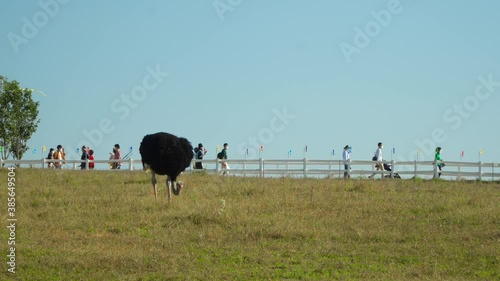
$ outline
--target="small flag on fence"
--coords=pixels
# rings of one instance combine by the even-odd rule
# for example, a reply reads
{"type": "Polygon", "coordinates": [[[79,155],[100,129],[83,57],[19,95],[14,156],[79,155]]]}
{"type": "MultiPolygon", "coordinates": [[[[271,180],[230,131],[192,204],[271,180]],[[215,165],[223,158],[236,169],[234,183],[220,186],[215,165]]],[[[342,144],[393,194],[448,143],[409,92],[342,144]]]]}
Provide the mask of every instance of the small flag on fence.
{"type": "Polygon", "coordinates": [[[42,150],[42,152],[45,152],[46,151],[46,147],[47,146],[43,145],[42,150]]]}
{"type": "Polygon", "coordinates": [[[217,152],[221,151],[220,150],[220,145],[218,145],[217,148],[217,152]]]}
{"type": "Polygon", "coordinates": [[[36,155],[37,151],[37,149],[35,147],[33,150],[33,154],[36,155]]]}
{"type": "Polygon", "coordinates": [[[260,145],[260,151],[264,151],[264,146],[262,145],[260,145]]]}
{"type": "Polygon", "coordinates": [[[423,150],[419,149],[417,154],[419,155],[417,156],[421,156],[422,155],[422,151],[423,150]]]}
{"type": "Polygon", "coordinates": [[[307,144],[305,147],[305,152],[307,152],[308,148],[307,144]]]}
{"type": "Polygon", "coordinates": [[[479,151],[479,154],[482,155],[483,155],[483,151],[482,147],[479,151]]]}
{"type": "Polygon", "coordinates": [[[289,156],[293,155],[292,154],[292,149],[290,149],[289,152],[289,156]]]}
{"type": "Polygon", "coordinates": [[[396,153],[396,149],[394,147],[392,150],[392,154],[395,154],[396,153]]]}
{"type": "Polygon", "coordinates": [[[462,151],[461,154],[461,158],[465,157],[464,156],[464,151],[462,151]]]}
{"type": "Polygon", "coordinates": [[[130,145],[129,151],[132,152],[133,151],[133,147],[131,146],[130,145]]]}
{"type": "Polygon", "coordinates": [[[249,154],[249,149],[247,147],[246,152],[247,157],[249,154]]]}
{"type": "Polygon", "coordinates": [[[77,148],[76,150],[78,154],[80,150],[80,149],[81,148],[77,148]]]}
{"type": "Polygon", "coordinates": [[[333,148],[332,152],[332,156],[336,155],[335,154],[335,150],[333,148]]]}

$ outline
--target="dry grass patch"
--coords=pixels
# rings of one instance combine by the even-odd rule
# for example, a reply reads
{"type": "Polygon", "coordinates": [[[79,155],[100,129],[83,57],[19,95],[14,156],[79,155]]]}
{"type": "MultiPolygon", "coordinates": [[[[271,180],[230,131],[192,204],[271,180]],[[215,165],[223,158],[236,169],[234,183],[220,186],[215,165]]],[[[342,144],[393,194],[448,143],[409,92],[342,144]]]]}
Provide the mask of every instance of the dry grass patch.
{"type": "MultiPolygon", "coordinates": [[[[399,280],[499,280],[500,214],[500,183],[431,181],[415,180],[365,180],[293,179],[287,178],[271,179],[220,177],[203,174],[181,176],[187,186],[170,203],[166,202],[164,177],[159,178],[159,203],[155,202],[149,176],[142,172],[68,171],[17,169],[16,199],[18,216],[17,241],[17,272],[15,276],[4,270],[0,276],[22,280],[311,280],[356,279],[399,280]]],[[[7,254],[7,232],[2,232],[1,251],[7,254]]],[[[7,192],[0,193],[0,202],[6,202],[7,192]]],[[[7,170],[2,169],[0,177],[6,179],[7,170]]],[[[7,218],[5,203],[0,213],[7,218]]]]}

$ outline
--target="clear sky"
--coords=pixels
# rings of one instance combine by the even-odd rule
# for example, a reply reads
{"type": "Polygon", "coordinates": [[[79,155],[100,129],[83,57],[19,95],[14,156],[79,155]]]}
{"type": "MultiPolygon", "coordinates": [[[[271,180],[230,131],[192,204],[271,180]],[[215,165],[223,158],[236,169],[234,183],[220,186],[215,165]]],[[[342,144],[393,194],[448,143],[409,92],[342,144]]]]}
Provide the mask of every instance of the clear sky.
{"type": "Polygon", "coordinates": [[[389,159],[392,148],[397,149],[393,159],[414,160],[419,148],[423,153],[420,159],[431,160],[435,146],[443,146],[442,159],[459,160],[461,151],[465,152],[463,161],[478,161],[480,148],[485,152],[481,160],[500,162],[499,106],[500,102],[500,39],[498,35],[500,2],[495,0],[471,1],[378,0],[374,1],[292,0],[118,1],[97,1],[41,0],[37,1],[6,1],[0,11],[0,75],[19,81],[23,87],[39,89],[48,96],[33,92],[34,99],[40,102],[40,126],[29,142],[31,152],[36,147],[39,154],[25,153],[25,159],[41,158],[42,146],[53,147],[62,144],[73,159],[79,158],[75,149],[83,143],[96,151],[96,159],[107,159],[115,143],[120,143],[125,154],[132,146],[135,158],[140,158],[138,148],[143,135],[163,131],[186,137],[196,146],[201,141],[215,159],[217,144],[230,143],[229,157],[243,159],[248,148],[248,158],[258,158],[257,147],[264,145],[263,158],[285,159],[292,150],[291,158],[304,158],[304,146],[308,146],[307,159],[340,159],[342,148],[347,144],[352,145],[352,159],[370,160],[379,141],[384,143],[384,158],[389,159]]]}

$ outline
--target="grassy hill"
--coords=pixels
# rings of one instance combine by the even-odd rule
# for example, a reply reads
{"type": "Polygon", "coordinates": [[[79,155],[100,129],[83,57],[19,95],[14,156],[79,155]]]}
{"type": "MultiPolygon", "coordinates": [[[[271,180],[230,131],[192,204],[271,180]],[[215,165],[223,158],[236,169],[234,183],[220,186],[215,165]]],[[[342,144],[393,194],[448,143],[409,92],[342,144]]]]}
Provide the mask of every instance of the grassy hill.
{"type": "MultiPolygon", "coordinates": [[[[126,172],[17,169],[16,173],[16,274],[8,272],[6,263],[9,252],[7,220],[2,228],[0,247],[4,261],[0,279],[27,280],[333,280],[337,279],[416,280],[500,280],[500,183],[470,182],[407,180],[387,180],[271,179],[220,177],[201,174],[180,176],[187,186],[170,203],[166,202],[164,177],[159,177],[159,203],[154,200],[149,175],[142,172],[126,172]]],[[[1,188],[0,197],[2,218],[7,218],[7,169],[0,169],[1,188]]]]}

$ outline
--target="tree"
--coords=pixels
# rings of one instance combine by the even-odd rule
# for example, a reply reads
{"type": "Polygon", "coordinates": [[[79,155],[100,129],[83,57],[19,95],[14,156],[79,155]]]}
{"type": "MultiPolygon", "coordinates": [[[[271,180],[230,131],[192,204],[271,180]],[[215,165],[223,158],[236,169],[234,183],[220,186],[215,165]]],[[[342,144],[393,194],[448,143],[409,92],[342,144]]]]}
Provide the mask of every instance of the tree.
{"type": "Polygon", "coordinates": [[[20,87],[17,81],[9,81],[6,77],[0,76],[0,144],[3,148],[1,156],[4,160],[11,156],[15,159],[21,159],[28,149],[27,142],[36,130],[40,121],[38,118],[38,112],[39,102],[32,101],[32,90],[20,87]]]}

